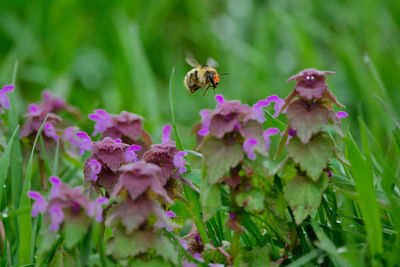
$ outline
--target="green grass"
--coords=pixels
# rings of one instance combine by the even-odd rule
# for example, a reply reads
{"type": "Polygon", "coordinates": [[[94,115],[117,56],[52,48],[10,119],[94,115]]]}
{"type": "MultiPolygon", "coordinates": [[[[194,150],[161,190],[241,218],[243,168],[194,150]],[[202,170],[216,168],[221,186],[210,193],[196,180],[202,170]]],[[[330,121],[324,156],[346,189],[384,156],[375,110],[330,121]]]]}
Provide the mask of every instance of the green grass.
{"type": "MultiPolygon", "coordinates": [[[[190,134],[192,126],[200,120],[199,111],[204,108],[213,108],[215,104],[213,93],[189,95],[183,85],[183,77],[190,68],[184,61],[184,50],[191,50],[202,64],[210,55],[219,62],[218,70],[232,74],[222,77],[217,92],[223,94],[226,99],[238,99],[251,105],[261,98],[274,94],[284,98],[295,85],[284,81],[301,69],[311,67],[336,71],[328,79],[329,86],[350,115],[344,122],[345,143],[336,143],[345,153],[349,166],[336,161],[332,163],[336,172],[314,220],[296,229],[300,239],[302,252],[294,251],[290,267],[316,264],[320,258],[335,266],[371,264],[394,266],[400,261],[400,122],[400,92],[399,88],[400,56],[400,1],[349,0],[343,1],[292,0],[288,1],[179,1],[175,0],[123,1],[20,1],[6,0],[0,2],[0,85],[11,83],[16,85],[16,90],[10,94],[11,110],[0,116],[7,127],[7,147],[0,153],[0,206],[7,217],[2,217],[9,247],[2,246],[2,266],[7,266],[9,257],[14,264],[31,264],[35,253],[36,223],[30,216],[30,202],[25,193],[31,189],[40,190],[40,176],[33,149],[20,141],[18,126],[28,103],[39,100],[42,89],[48,88],[87,114],[96,108],[103,108],[112,113],[118,113],[122,110],[138,113],[146,118],[145,127],[155,140],[159,140],[163,124],[172,124],[178,148],[195,149],[195,137],[190,134]],[[23,152],[29,148],[32,152],[28,160],[23,161],[23,152]],[[309,237],[314,232],[319,242],[313,242],[309,237]]],[[[197,191],[184,187],[189,216],[196,222],[205,243],[233,239],[232,234],[223,224],[226,214],[221,211],[208,222],[203,224],[197,191]],[[209,238],[205,231],[212,233],[209,238]]],[[[249,216],[245,221],[246,232],[239,241],[242,246],[268,244],[278,257],[282,242],[270,230],[263,236],[259,229],[269,229],[262,219],[249,216]]],[[[58,145],[54,158],[44,156],[47,174],[57,174],[78,186],[81,181],[80,163],[66,157],[58,145]]],[[[97,224],[92,232],[102,266],[113,266],[104,254],[106,244],[100,239],[104,231],[97,224]]],[[[73,122],[91,133],[93,124],[85,116],[73,122]]],[[[264,126],[283,128],[285,121],[277,121],[267,116],[268,120],[264,126]]],[[[195,163],[191,175],[198,177],[195,163]]],[[[83,263],[90,257],[86,254],[81,257],[83,263]]],[[[41,146],[41,140],[35,140],[36,146],[41,146]]]]}

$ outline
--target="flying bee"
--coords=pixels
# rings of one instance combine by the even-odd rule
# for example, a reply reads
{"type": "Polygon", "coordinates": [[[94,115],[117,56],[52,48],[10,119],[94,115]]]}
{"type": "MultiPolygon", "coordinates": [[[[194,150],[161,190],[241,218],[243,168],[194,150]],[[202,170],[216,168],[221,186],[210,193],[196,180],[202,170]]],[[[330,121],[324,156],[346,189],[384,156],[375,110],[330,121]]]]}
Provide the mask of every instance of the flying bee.
{"type": "MultiPolygon", "coordinates": [[[[205,95],[209,87],[213,87],[214,91],[218,85],[220,76],[215,68],[219,65],[212,57],[208,58],[206,65],[200,65],[193,55],[187,52],[186,62],[194,68],[187,73],[184,79],[184,86],[188,89],[190,94],[195,93],[198,89],[205,88],[206,89],[203,95],[205,95]]],[[[225,75],[229,73],[225,73],[220,75],[225,75]]]]}

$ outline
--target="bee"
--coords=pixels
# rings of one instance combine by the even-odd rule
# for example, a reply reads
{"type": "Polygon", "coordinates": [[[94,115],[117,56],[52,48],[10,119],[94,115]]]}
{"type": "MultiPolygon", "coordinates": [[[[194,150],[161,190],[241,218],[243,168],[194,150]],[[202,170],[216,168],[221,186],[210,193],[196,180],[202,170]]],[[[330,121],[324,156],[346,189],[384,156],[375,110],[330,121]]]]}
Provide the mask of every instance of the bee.
{"type": "MultiPolygon", "coordinates": [[[[207,90],[211,87],[215,90],[219,83],[220,76],[215,68],[219,65],[212,57],[208,58],[206,65],[200,65],[193,55],[187,52],[186,62],[194,68],[187,73],[184,79],[184,86],[188,89],[190,94],[194,93],[199,89],[206,88],[205,93],[204,91],[203,96],[206,94],[207,90]]],[[[224,73],[224,75],[229,73],[224,73]]]]}

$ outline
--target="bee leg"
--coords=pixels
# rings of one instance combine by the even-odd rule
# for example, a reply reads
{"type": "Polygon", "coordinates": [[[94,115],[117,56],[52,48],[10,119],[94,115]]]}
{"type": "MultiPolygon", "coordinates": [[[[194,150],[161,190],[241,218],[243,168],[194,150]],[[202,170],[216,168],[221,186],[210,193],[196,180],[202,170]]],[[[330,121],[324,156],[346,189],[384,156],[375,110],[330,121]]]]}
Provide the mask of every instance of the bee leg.
{"type": "Polygon", "coordinates": [[[213,91],[215,95],[216,92],[216,87],[213,87],[213,91]]]}
{"type": "Polygon", "coordinates": [[[210,86],[208,86],[203,94],[203,97],[205,95],[210,86]]]}

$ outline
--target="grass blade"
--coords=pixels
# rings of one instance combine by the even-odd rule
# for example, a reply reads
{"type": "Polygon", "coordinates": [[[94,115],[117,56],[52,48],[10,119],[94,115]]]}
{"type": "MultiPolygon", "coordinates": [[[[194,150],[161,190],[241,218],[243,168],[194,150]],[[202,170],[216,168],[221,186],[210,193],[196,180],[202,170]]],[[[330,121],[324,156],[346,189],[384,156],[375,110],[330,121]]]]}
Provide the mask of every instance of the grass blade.
{"type": "Polygon", "coordinates": [[[310,253],[305,254],[299,258],[295,261],[288,265],[286,266],[289,267],[299,267],[304,266],[315,258],[322,254],[322,251],[319,249],[315,249],[309,252],[310,253]]]}
{"type": "MultiPolygon", "coordinates": [[[[33,257],[33,248],[31,243],[32,241],[32,222],[30,214],[25,215],[18,216],[18,222],[19,238],[18,242],[19,246],[18,251],[18,265],[28,264],[32,263],[33,257]]],[[[29,160],[26,171],[26,174],[20,201],[19,208],[30,207],[30,200],[26,193],[31,189],[32,170],[33,160],[36,145],[41,133],[43,127],[47,119],[47,115],[39,129],[34,141],[29,160]]]]}
{"type": "Polygon", "coordinates": [[[169,94],[170,106],[172,122],[173,129],[175,136],[176,141],[176,145],[178,149],[183,151],[184,149],[183,144],[182,142],[176,126],[174,98],[175,97],[174,86],[174,79],[175,67],[173,67],[171,73],[169,85],[169,94]]]}
{"type": "MultiPolygon", "coordinates": [[[[19,137],[13,143],[13,144],[10,156],[10,160],[11,164],[10,168],[11,196],[13,207],[16,208],[19,206],[19,201],[21,193],[22,183],[23,178],[22,163],[22,158],[21,147],[19,137]]],[[[16,136],[19,136],[19,130],[17,128],[18,124],[17,99],[16,100],[17,95],[16,90],[9,93],[10,101],[10,109],[8,113],[8,129],[17,129],[16,134],[16,136]]],[[[18,69],[18,61],[16,61],[14,67],[12,78],[12,85],[16,86],[16,81],[18,69]]]]}
{"type": "Polygon", "coordinates": [[[1,207],[3,196],[4,186],[8,171],[10,160],[10,155],[12,148],[14,138],[18,130],[18,125],[17,127],[14,131],[7,145],[7,147],[2,156],[0,160],[0,207],[1,207]]]}
{"type": "Polygon", "coordinates": [[[347,155],[352,167],[351,171],[356,184],[356,189],[358,194],[358,198],[361,211],[365,220],[366,229],[368,234],[368,242],[371,250],[371,254],[374,255],[383,251],[382,244],[383,243],[382,236],[382,228],[380,220],[380,215],[378,206],[375,200],[376,196],[374,188],[373,173],[371,164],[365,158],[362,154],[353,138],[350,136],[347,137],[347,155]]]}

